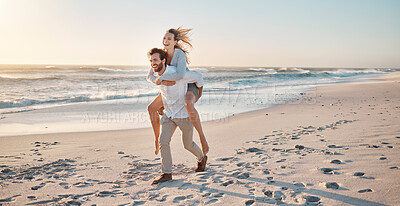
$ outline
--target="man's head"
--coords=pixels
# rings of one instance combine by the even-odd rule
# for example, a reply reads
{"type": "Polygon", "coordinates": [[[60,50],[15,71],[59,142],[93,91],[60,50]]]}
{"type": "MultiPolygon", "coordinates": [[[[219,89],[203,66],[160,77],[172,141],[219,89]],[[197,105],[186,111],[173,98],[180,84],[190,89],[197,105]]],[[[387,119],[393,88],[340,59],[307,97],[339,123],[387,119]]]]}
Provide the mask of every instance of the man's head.
{"type": "Polygon", "coordinates": [[[164,68],[166,67],[166,61],[167,53],[161,49],[156,48],[152,48],[147,54],[150,61],[151,66],[154,72],[159,72],[164,68]]]}

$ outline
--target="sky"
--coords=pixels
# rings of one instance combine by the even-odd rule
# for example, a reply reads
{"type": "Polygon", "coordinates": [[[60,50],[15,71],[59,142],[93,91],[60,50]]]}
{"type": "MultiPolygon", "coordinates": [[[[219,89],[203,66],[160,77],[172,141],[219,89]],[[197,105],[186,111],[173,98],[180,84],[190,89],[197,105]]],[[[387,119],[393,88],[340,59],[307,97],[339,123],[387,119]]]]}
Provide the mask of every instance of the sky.
{"type": "Polygon", "coordinates": [[[167,29],[181,26],[193,29],[191,37],[194,46],[188,55],[192,66],[306,67],[386,68],[400,68],[400,1],[396,0],[245,0],[205,0],[201,1],[177,0],[154,0],[150,1],[130,0],[0,0],[0,64],[68,64],[85,65],[89,64],[100,65],[148,65],[147,51],[154,47],[162,47],[162,37],[167,29]]]}

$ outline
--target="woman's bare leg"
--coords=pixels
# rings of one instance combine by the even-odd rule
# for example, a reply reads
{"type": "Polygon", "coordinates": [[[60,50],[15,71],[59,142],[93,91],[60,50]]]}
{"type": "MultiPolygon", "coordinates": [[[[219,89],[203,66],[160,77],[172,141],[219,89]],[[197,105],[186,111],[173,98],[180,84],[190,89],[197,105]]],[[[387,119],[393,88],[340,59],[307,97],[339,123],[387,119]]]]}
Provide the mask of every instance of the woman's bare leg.
{"type": "Polygon", "coordinates": [[[147,110],[148,110],[152,126],[155,137],[155,149],[156,147],[155,154],[159,153],[158,152],[159,148],[158,142],[160,134],[160,118],[158,112],[158,111],[163,105],[161,94],[160,94],[148,105],[147,110]]]}
{"type": "Polygon", "coordinates": [[[185,98],[185,107],[187,108],[189,115],[190,120],[193,125],[197,131],[199,135],[200,141],[202,148],[203,154],[206,155],[209,151],[209,147],[201,125],[199,115],[197,111],[194,107],[194,105],[197,99],[196,98],[194,94],[190,91],[188,91],[185,98]]]}

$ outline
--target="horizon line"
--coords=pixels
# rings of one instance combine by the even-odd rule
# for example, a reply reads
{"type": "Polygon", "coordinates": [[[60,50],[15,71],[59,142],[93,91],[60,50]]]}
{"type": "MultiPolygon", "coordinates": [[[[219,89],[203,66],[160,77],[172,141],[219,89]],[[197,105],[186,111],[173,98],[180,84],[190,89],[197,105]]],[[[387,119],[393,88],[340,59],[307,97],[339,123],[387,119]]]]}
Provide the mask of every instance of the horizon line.
{"type": "MultiPolygon", "coordinates": [[[[400,69],[400,67],[357,67],[337,66],[333,67],[329,66],[232,66],[228,65],[224,66],[219,66],[207,65],[209,66],[201,65],[189,65],[188,67],[232,67],[236,68],[245,67],[253,68],[251,67],[262,68],[313,68],[319,68],[334,69],[338,68],[353,69],[400,69]]],[[[4,63],[0,63],[0,65],[33,65],[54,66],[104,66],[149,66],[147,65],[140,65],[120,64],[41,64],[37,63],[27,64],[26,63],[22,64],[11,63],[11,64],[4,63]]]]}

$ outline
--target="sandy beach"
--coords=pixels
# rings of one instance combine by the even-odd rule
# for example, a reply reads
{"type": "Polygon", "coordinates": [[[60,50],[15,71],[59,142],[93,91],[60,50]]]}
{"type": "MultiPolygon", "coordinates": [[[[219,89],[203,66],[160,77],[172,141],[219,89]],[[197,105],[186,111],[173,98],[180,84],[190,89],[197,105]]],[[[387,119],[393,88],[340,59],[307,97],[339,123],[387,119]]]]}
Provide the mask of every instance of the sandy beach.
{"type": "MultiPolygon", "coordinates": [[[[174,165],[173,172],[173,180],[157,185],[151,185],[152,180],[160,175],[160,156],[154,156],[154,138],[151,128],[142,129],[94,132],[62,133],[0,137],[0,205],[220,205],[268,205],[272,204],[293,205],[400,205],[400,93],[400,73],[396,72],[371,82],[351,83],[317,87],[305,93],[300,100],[269,108],[241,114],[215,121],[204,122],[203,127],[210,145],[209,161],[206,172],[195,173],[196,159],[183,148],[179,132],[175,132],[171,145],[174,165]]],[[[198,138],[195,134],[194,138],[198,143],[198,138]]]]}

